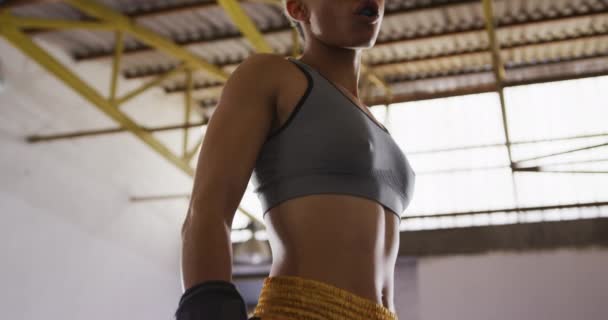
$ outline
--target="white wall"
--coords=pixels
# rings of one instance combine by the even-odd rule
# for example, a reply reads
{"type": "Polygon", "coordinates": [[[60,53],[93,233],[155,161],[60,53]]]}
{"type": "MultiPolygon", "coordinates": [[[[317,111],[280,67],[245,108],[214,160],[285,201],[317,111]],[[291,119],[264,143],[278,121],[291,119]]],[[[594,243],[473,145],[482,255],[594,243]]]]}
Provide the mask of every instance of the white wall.
{"type": "Polygon", "coordinates": [[[506,320],[608,320],[608,250],[592,249],[581,250],[561,249],[552,251],[517,253],[495,253],[471,256],[454,256],[418,259],[418,282],[421,320],[475,320],[479,319],[506,320]]]}
{"type": "Polygon", "coordinates": [[[414,257],[399,257],[395,267],[394,300],[396,312],[400,320],[420,320],[420,310],[418,274],[418,260],[414,257]]]}
{"type": "MultiPolygon", "coordinates": [[[[25,137],[32,134],[47,134],[117,126],[102,113],[19,52],[0,39],[0,59],[3,65],[5,88],[0,94],[0,251],[0,319],[83,319],[92,320],[171,319],[181,293],[179,270],[180,229],[185,213],[186,201],[167,201],[156,203],[134,203],[129,201],[129,196],[140,195],[185,193],[190,192],[192,180],[128,133],[27,145],[25,137]]],[[[130,114],[139,113],[147,126],[182,122],[180,97],[175,105],[158,89],[122,107],[130,114]]],[[[106,94],[109,85],[107,72],[110,68],[104,62],[75,66],[77,71],[106,94]]],[[[182,146],[169,134],[160,137],[177,151],[182,146]]],[[[58,53],[60,60],[71,66],[70,60],[58,53]]]]}
{"type": "MultiPolygon", "coordinates": [[[[100,225],[97,234],[57,218],[51,210],[40,208],[27,199],[2,194],[0,200],[3,221],[0,227],[2,238],[0,249],[3,255],[0,279],[2,286],[0,293],[0,318],[7,319],[169,319],[180,290],[175,271],[163,267],[164,263],[132,247],[125,241],[109,238],[109,233],[116,233],[118,229],[136,225],[134,219],[114,217],[100,225]]],[[[157,229],[145,232],[150,238],[157,229]]],[[[165,254],[171,253],[163,248],[157,248],[165,254]]],[[[121,210],[122,214],[127,214],[127,210],[121,210]]],[[[146,228],[150,223],[141,227],[146,228]]]]}

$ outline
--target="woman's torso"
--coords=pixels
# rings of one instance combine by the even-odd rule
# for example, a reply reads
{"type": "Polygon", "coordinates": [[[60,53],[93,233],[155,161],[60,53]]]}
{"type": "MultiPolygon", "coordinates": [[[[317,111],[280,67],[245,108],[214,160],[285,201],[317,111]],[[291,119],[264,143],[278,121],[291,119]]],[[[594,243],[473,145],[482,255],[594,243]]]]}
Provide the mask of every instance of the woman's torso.
{"type": "MultiPolygon", "coordinates": [[[[322,281],[347,290],[383,305],[392,310],[392,293],[387,290],[389,283],[392,287],[394,267],[397,256],[399,243],[399,218],[387,208],[375,201],[361,197],[344,194],[314,194],[287,200],[270,209],[264,217],[273,256],[273,261],[270,276],[283,275],[293,275],[322,281]]],[[[276,117],[273,121],[272,132],[281,127],[286,121],[307,88],[307,78],[292,62],[286,61],[278,63],[273,75],[280,78],[276,101],[276,117]]],[[[365,107],[360,105],[363,111],[371,115],[365,107]]]]}

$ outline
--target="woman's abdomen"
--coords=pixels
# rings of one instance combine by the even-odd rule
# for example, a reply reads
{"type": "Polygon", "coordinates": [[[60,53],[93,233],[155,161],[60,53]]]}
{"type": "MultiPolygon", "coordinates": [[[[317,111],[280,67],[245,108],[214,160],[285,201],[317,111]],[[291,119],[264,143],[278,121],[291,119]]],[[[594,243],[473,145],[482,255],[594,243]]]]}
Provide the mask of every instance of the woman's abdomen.
{"type": "Polygon", "coordinates": [[[388,276],[387,272],[392,272],[398,246],[398,237],[393,237],[398,230],[398,220],[394,213],[387,210],[381,205],[371,200],[355,196],[336,194],[316,194],[288,200],[273,208],[264,216],[273,255],[273,262],[270,276],[281,275],[293,275],[325,282],[352,292],[381,304],[382,290],[388,276]]]}

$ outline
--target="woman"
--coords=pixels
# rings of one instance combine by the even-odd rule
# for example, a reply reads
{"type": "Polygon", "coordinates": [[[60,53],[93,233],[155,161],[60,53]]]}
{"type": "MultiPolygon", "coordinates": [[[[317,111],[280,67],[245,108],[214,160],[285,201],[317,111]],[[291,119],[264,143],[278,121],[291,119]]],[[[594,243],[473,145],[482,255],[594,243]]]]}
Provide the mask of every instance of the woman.
{"type": "Polygon", "coordinates": [[[269,54],[254,54],[239,65],[225,84],[218,106],[208,126],[198,162],[190,207],[183,229],[183,253],[182,264],[184,292],[176,315],[178,319],[246,319],[243,300],[231,281],[231,258],[230,231],[234,214],[251,176],[261,203],[273,256],[271,271],[264,284],[252,319],[272,320],[285,319],[397,319],[393,298],[394,268],[398,252],[400,215],[409,203],[413,192],[415,175],[407,159],[387,131],[358,99],[358,86],[361,52],[375,44],[384,12],[384,0],[285,0],[287,17],[298,23],[305,42],[303,55],[298,59],[269,54]]]}

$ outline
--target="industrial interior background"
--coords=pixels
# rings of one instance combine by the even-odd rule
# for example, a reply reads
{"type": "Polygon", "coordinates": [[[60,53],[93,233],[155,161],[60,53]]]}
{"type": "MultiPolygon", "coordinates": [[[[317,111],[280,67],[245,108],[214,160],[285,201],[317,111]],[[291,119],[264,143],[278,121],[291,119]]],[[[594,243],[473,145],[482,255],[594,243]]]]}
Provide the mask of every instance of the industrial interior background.
{"type": "MultiPolygon", "coordinates": [[[[395,302],[400,319],[415,320],[447,319],[607,319],[608,313],[608,126],[608,0],[387,0],[384,20],[376,46],[363,52],[362,99],[406,152],[418,177],[414,199],[402,218],[400,252],[396,273],[395,302]]],[[[243,60],[256,51],[298,57],[303,47],[297,32],[284,16],[280,0],[71,0],[59,1],[0,1],[0,161],[1,263],[0,318],[5,319],[170,319],[182,292],[179,278],[180,230],[186,211],[198,150],[226,79],[243,60]]],[[[252,309],[271,261],[259,205],[250,184],[233,223],[234,281],[252,309]]]]}

